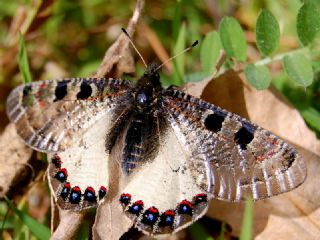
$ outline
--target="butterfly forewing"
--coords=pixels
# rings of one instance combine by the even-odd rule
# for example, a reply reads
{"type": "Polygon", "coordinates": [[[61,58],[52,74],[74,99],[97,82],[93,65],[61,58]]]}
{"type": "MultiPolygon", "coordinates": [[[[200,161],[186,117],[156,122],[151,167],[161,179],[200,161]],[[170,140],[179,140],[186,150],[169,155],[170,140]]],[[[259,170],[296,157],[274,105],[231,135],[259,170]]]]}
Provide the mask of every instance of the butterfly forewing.
{"type": "Polygon", "coordinates": [[[292,190],[301,184],[304,180],[306,176],[306,169],[302,158],[295,149],[268,131],[263,129],[236,115],[219,108],[211,104],[190,96],[177,90],[170,89],[164,92],[163,101],[163,105],[167,112],[169,121],[179,138],[190,154],[190,159],[189,166],[194,176],[206,175],[211,177],[204,178],[203,186],[208,187],[208,191],[216,198],[229,201],[239,201],[244,199],[249,196],[256,200],[269,197],[292,190]]]}
{"type": "Polygon", "coordinates": [[[73,79],[68,79],[41,81],[28,84],[17,87],[9,96],[7,100],[7,113],[11,121],[15,123],[18,133],[27,144],[40,151],[50,152],[63,150],[72,145],[72,141],[82,134],[96,121],[107,112],[111,113],[113,109],[119,105],[130,103],[130,84],[126,81],[111,79],[102,79],[77,78],[73,79]]]}

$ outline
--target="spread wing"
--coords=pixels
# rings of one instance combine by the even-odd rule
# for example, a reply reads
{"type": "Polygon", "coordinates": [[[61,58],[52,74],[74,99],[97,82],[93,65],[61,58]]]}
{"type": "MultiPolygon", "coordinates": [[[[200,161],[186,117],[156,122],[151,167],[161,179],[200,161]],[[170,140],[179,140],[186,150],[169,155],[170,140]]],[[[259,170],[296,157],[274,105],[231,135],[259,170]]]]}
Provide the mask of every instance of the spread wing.
{"type": "Polygon", "coordinates": [[[202,185],[209,189],[202,189],[211,193],[214,198],[230,201],[239,201],[244,199],[249,196],[256,200],[269,197],[292,190],[301,184],[304,180],[306,176],[306,168],[303,159],[294,148],[268,131],[251,123],[247,120],[211,104],[174,89],[169,89],[164,91],[162,103],[164,108],[168,115],[168,119],[178,138],[190,156],[189,166],[193,176],[210,176],[208,177],[203,177],[203,182],[198,183],[200,187],[202,185]]]}
{"type": "Polygon", "coordinates": [[[20,86],[12,91],[7,100],[7,114],[12,122],[14,122],[18,133],[28,145],[37,150],[45,152],[51,152],[62,151],[72,144],[73,140],[80,136],[98,120],[106,114],[112,115],[117,106],[126,104],[131,101],[130,94],[131,87],[128,81],[112,79],[73,78],[68,79],[41,81],[20,86]]]}

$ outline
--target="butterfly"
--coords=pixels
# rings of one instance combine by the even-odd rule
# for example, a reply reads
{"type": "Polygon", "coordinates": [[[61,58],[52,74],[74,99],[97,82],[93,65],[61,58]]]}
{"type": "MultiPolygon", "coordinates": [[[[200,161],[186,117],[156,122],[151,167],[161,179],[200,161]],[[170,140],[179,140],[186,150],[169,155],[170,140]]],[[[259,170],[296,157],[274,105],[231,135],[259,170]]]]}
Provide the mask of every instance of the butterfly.
{"type": "Polygon", "coordinates": [[[306,176],[306,169],[303,159],[294,148],[270,132],[235,114],[231,113],[212,104],[187,94],[175,87],[163,88],[160,83],[159,69],[158,65],[150,65],[136,84],[126,80],[101,78],[71,78],[33,82],[18,87],[12,91],[7,100],[7,114],[16,127],[18,134],[33,149],[47,153],[50,161],[48,175],[51,188],[57,202],[62,208],[78,211],[96,206],[102,202],[117,198],[126,216],[130,218],[137,228],[147,234],[157,235],[173,233],[191,224],[206,213],[210,199],[214,198],[231,202],[239,202],[251,196],[254,200],[264,199],[294,189],[302,183],[306,176]]]}

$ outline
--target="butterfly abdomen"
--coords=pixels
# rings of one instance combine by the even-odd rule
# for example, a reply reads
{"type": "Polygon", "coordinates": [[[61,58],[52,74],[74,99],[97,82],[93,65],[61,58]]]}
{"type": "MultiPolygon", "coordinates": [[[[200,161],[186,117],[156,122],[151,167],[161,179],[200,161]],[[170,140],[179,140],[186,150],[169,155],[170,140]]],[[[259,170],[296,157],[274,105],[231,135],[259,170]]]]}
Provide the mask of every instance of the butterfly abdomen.
{"type": "Polygon", "coordinates": [[[128,127],[126,134],[123,152],[122,168],[125,172],[129,173],[138,166],[148,161],[152,161],[156,155],[159,147],[159,136],[164,129],[163,127],[161,131],[158,125],[159,119],[152,114],[146,113],[134,113],[128,127]]]}

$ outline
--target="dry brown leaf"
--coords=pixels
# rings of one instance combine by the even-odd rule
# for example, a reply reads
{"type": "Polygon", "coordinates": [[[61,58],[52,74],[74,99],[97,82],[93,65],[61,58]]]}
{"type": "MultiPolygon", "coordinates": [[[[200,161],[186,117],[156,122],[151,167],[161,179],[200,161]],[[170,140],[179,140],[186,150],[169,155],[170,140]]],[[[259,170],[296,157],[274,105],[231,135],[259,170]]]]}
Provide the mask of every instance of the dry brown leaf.
{"type": "MultiPolygon", "coordinates": [[[[308,176],[305,182],[300,187],[293,191],[267,200],[259,201],[254,204],[254,236],[258,239],[316,239],[320,234],[320,191],[318,191],[317,175],[320,170],[320,141],[316,139],[315,135],[306,125],[299,113],[274,89],[261,91],[257,91],[244,84],[241,78],[234,71],[229,71],[218,78],[208,83],[203,90],[202,98],[221,107],[245,117],[296,145],[306,162],[308,170],[308,176]]],[[[207,215],[219,219],[228,223],[232,226],[233,234],[239,236],[242,218],[242,214],[244,209],[244,204],[223,202],[224,201],[213,200],[207,215]]],[[[189,87],[189,92],[193,93],[193,88],[189,87]]],[[[194,91],[199,93],[199,88],[194,91]]]]}
{"type": "Polygon", "coordinates": [[[10,187],[18,182],[21,178],[21,174],[26,168],[30,168],[28,162],[30,158],[33,150],[26,146],[17,134],[15,128],[13,124],[9,124],[5,129],[0,138],[0,147],[1,151],[0,158],[0,199],[9,191],[10,187]]]}
{"type": "MultiPolygon", "coordinates": [[[[130,43],[128,38],[125,34],[121,34],[118,38],[112,45],[105,54],[104,58],[98,69],[92,77],[102,77],[106,76],[115,77],[119,77],[125,72],[127,73],[134,72],[134,63],[133,58],[129,50],[130,43]]],[[[132,17],[129,22],[126,30],[130,36],[133,36],[138,21],[141,15],[145,2],[144,0],[138,0],[132,17]]]]}
{"type": "Polygon", "coordinates": [[[119,199],[114,199],[110,202],[106,201],[98,207],[96,217],[95,223],[93,227],[93,239],[97,240],[108,239],[112,240],[114,239],[118,239],[132,227],[133,223],[128,217],[126,217],[122,207],[119,203],[119,199]]]}
{"type": "Polygon", "coordinates": [[[60,222],[58,227],[54,232],[50,239],[53,240],[66,240],[73,239],[74,236],[83,218],[84,214],[85,213],[76,212],[65,210],[59,209],[59,212],[60,222]]]}

